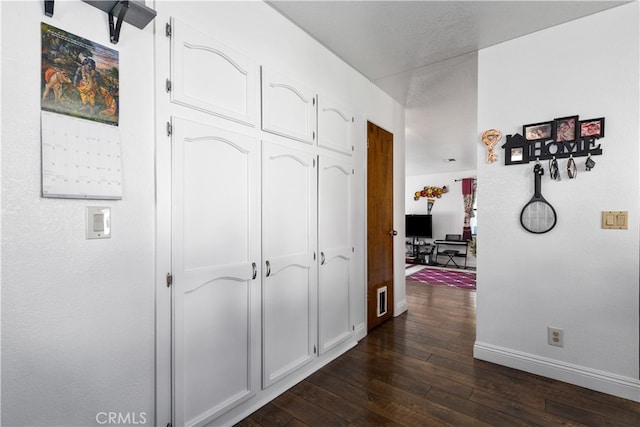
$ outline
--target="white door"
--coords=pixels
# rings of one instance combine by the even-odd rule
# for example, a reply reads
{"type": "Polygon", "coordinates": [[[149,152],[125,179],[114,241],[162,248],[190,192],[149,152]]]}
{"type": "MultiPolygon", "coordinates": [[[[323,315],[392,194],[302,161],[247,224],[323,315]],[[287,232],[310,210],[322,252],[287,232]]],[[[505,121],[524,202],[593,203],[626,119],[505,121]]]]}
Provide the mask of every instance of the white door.
{"type": "Polygon", "coordinates": [[[351,155],[353,148],[352,136],[354,119],[354,115],[336,101],[326,95],[320,94],[318,97],[318,146],[330,149],[345,154],[351,155]]]}
{"type": "Polygon", "coordinates": [[[258,72],[259,68],[251,59],[177,19],[171,18],[171,70],[170,93],[173,102],[208,113],[253,126],[255,125],[258,72]]]}
{"type": "Polygon", "coordinates": [[[259,161],[258,142],[252,137],[226,131],[188,120],[173,118],[172,184],[173,200],[172,224],[173,230],[173,385],[174,425],[201,425],[251,397],[259,389],[260,339],[259,218],[259,161]]]}
{"type": "Polygon", "coordinates": [[[316,135],[316,96],[313,89],[262,66],[262,130],[295,139],[310,144],[314,144],[316,135]]]}
{"type": "Polygon", "coordinates": [[[263,290],[263,377],[265,388],[314,359],[317,353],[317,267],[315,250],[317,241],[317,179],[315,154],[263,141],[262,165],[263,235],[262,239],[264,267],[263,290]]]}
{"type": "Polygon", "coordinates": [[[353,250],[351,227],[352,215],[351,211],[353,170],[351,162],[334,158],[326,155],[321,155],[319,161],[319,243],[320,255],[319,278],[319,335],[320,353],[322,354],[348,338],[354,332],[350,316],[350,296],[353,250]]]}

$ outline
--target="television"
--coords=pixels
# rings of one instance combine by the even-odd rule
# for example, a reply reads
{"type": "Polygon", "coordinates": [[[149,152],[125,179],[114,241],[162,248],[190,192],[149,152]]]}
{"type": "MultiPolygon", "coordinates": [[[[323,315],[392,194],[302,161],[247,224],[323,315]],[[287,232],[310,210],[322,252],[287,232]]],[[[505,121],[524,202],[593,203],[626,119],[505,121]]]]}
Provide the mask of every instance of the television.
{"type": "Polygon", "coordinates": [[[407,214],[405,219],[406,233],[406,237],[417,237],[432,238],[432,216],[425,214],[407,214]]]}

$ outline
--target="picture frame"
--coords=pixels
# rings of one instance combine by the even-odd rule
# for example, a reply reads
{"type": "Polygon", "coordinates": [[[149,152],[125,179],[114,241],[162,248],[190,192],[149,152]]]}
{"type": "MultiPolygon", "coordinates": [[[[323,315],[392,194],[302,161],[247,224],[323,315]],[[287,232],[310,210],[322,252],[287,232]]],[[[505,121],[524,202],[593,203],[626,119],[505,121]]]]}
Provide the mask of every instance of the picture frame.
{"type": "Polygon", "coordinates": [[[527,164],[530,160],[530,155],[529,151],[530,143],[521,135],[515,134],[513,135],[508,135],[505,144],[501,145],[505,152],[504,160],[506,165],[519,164],[527,164]]]}
{"type": "Polygon", "coordinates": [[[605,123],[605,117],[600,117],[602,118],[591,119],[580,121],[580,138],[593,138],[595,139],[604,137],[605,123]]]}
{"type": "Polygon", "coordinates": [[[576,114],[575,116],[571,116],[559,118],[554,119],[554,131],[553,135],[556,142],[572,142],[576,141],[579,137],[579,131],[580,127],[578,117],[576,114]]]}
{"type": "Polygon", "coordinates": [[[524,148],[522,147],[514,147],[510,149],[510,159],[512,163],[520,163],[524,161],[524,148]]]}
{"type": "Polygon", "coordinates": [[[550,122],[545,122],[529,124],[523,126],[523,130],[522,134],[527,141],[531,141],[548,140],[553,138],[554,132],[554,121],[548,121],[550,122]]]}

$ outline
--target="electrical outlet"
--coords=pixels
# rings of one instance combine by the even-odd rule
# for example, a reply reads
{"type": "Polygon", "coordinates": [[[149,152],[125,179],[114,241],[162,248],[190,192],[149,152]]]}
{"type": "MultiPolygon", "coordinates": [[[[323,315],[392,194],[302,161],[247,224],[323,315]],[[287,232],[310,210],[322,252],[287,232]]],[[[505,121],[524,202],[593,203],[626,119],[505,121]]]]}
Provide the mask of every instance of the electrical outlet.
{"type": "Polygon", "coordinates": [[[548,344],[554,346],[563,347],[564,345],[563,329],[549,327],[547,328],[548,334],[548,344]]]}

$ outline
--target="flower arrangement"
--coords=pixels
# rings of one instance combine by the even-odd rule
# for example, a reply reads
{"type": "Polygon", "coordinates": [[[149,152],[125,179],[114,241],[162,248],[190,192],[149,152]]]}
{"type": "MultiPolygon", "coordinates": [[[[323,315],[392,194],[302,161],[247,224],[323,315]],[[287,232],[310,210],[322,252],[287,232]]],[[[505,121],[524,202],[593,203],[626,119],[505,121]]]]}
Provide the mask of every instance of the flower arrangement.
{"type": "Polygon", "coordinates": [[[434,198],[440,198],[444,194],[448,192],[448,188],[445,186],[441,187],[429,186],[425,186],[422,190],[414,192],[414,200],[418,201],[421,197],[434,198]]]}

